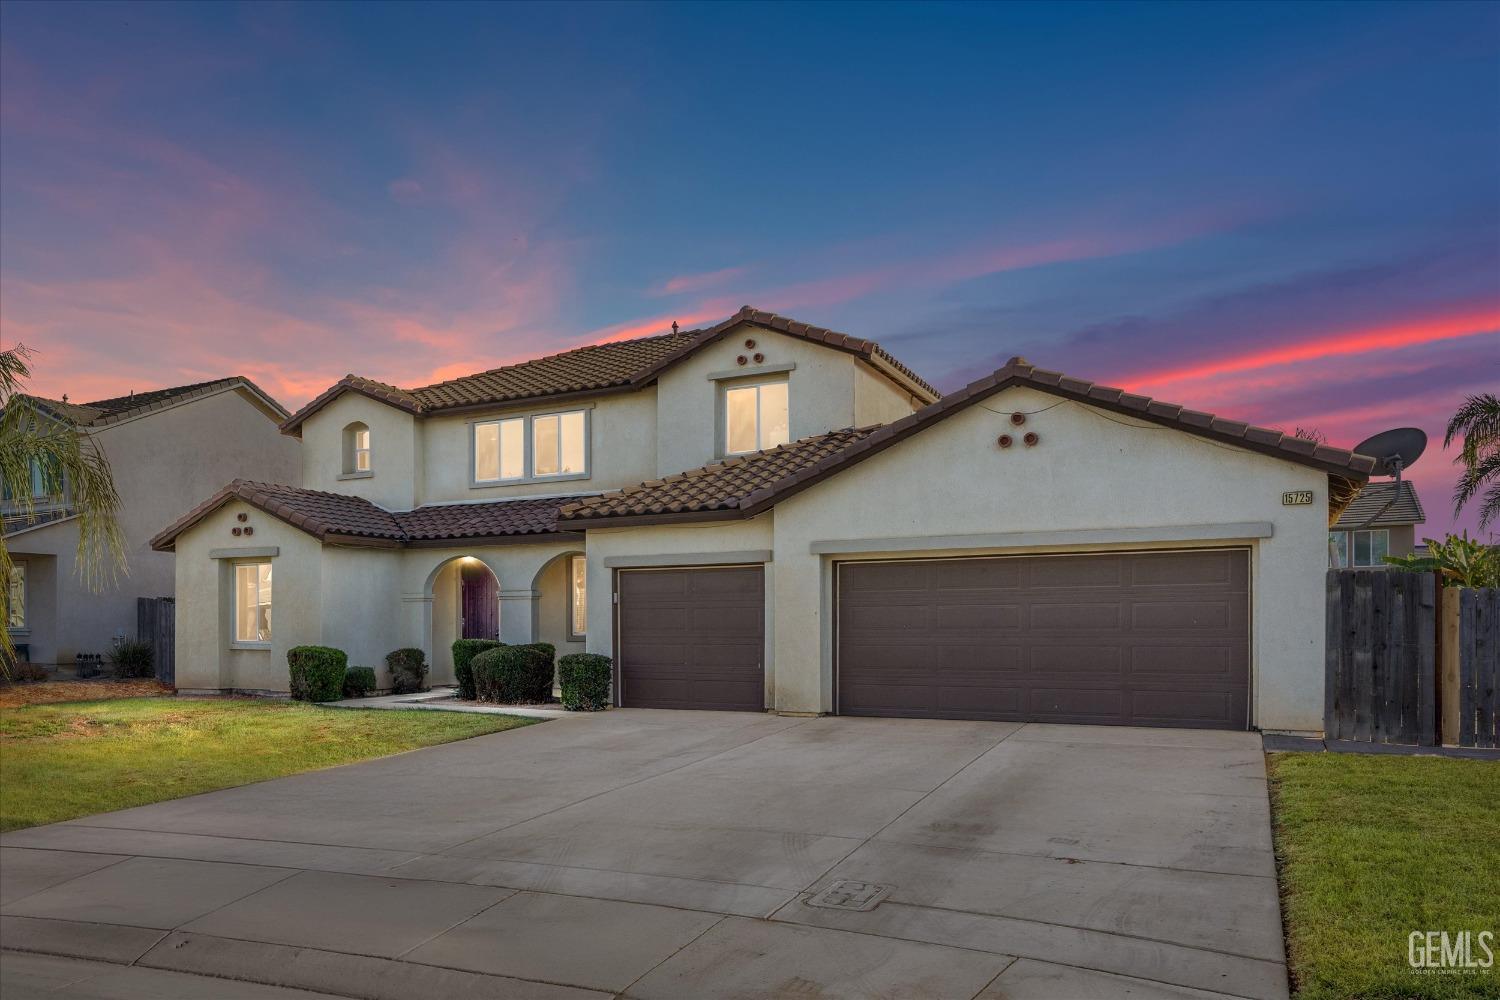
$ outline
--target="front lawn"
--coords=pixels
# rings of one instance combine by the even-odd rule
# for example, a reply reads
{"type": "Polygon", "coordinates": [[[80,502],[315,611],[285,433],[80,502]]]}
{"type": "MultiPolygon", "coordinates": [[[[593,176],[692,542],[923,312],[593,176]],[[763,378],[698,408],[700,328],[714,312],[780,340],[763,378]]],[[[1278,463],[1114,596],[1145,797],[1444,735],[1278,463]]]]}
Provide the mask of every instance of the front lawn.
{"type": "MultiPolygon", "coordinates": [[[[1500,997],[1500,968],[1459,975],[1413,971],[1408,962],[1408,935],[1414,931],[1500,931],[1500,762],[1432,757],[1280,752],[1269,756],[1275,840],[1295,995],[1302,1000],[1500,997]]],[[[1499,938],[1491,945],[1500,959],[1499,938]]],[[[1473,957],[1485,957],[1476,943],[1473,957]]]]}
{"type": "Polygon", "coordinates": [[[10,830],[154,802],[520,727],[537,720],[511,716],[411,710],[388,711],[323,708],[305,704],[243,699],[193,699],[155,697],[0,708],[0,830],[10,830]]]}

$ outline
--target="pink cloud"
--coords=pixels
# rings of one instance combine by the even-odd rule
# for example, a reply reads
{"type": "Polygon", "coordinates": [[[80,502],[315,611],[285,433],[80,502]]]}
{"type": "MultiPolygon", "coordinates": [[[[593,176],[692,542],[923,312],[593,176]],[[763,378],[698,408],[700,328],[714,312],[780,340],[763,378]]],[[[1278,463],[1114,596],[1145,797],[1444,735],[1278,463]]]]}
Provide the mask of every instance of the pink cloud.
{"type": "Polygon", "coordinates": [[[749,271],[749,267],[739,266],[701,273],[676,276],[653,288],[648,294],[655,296],[675,295],[702,291],[709,288],[718,287],[740,279],[749,271]]]}

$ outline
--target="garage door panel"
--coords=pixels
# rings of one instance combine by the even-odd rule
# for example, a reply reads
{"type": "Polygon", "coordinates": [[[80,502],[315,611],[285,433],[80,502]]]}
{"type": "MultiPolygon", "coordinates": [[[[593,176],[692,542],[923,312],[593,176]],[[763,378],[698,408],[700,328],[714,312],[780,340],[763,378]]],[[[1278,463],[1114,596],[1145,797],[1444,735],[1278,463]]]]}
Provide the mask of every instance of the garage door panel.
{"type": "Polygon", "coordinates": [[[1050,629],[1071,633],[1094,630],[1118,631],[1122,623],[1123,609],[1119,603],[1059,603],[1033,604],[1030,609],[1030,625],[1032,629],[1050,629]]]}
{"type": "Polygon", "coordinates": [[[1243,549],[1175,552],[1090,554],[1077,556],[916,560],[841,564],[838,579],[838,711],[855,714],[1185,726],[1245,729],[1249,690],[1249,556],[1243,549]]]}
{"type": "Polygon", "coordinates": [[[764,706],[764,576],[758,567],[722,567],[621,572],[618,581],[619,671],[621,704],[631,707],[760,711],[764,706]]]}

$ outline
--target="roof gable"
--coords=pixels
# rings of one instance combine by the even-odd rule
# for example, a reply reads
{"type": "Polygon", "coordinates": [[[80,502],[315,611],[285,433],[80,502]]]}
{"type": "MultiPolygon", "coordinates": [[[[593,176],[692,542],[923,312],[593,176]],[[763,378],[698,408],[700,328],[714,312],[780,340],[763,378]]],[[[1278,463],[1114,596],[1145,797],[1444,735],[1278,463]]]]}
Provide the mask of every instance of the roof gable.
{"type": "Polygon", "coordinates": [[[995,372],[911,414],[889,424],[806,439],[761,455],[777,455],[784,451],[797,461],[784,461],[747,491],[736,491],[724,472],[734,467],[726,463],[570,505],[561,512],[562,522],[601,520],[624,517],[647,519],[669,515],[676,517],[751,517],[819,482],[1012,386],[1026,386],[1060,397],[1182,431],[1203,438],[1318,469],[1331,476],[1331,503],[1340,511],[1376,464],[1373,458],[1299,438],[1280,431],[1255,426],[1040,369],[1017,357],[995,372]],[[722,495],[716,504],[689,495],[677,482],[695,477],[694,493],[705,496],[717,488],[722,495]],[[837,448],[802,447],[823,440],[838,440],[837,448]],[[673,508],[679,500],[692,500],[687,506],[673,508]]]}
{"type": "Polygon", "coordinates": [[[29,397],[42,409],[79,427],[97,428],[117,423],[232,389],[242,389],[272,419],[280,421],[288,417],[284,407],[252,381],[242,376],[230,376],[216,380],[165,388],[83,403],[55,400],[34,396],[29,397]]]}
{"type": "Polygon", "coordinates": [[[307,419],[345,392],[357,392],[420,417],[430,413],[454,413],[527,400],[551,399],[639,389],[654,382],[666,370],[747,324],[854,354],[920,398],[934,400],[940,397],[936,390],[874,342],[803,323],[746,306],[729,319],[708,328],[587,346],[413,389],[404,389],[349,374],[306,405],[281,425],[284,433],[296,434],[307,419]]]}

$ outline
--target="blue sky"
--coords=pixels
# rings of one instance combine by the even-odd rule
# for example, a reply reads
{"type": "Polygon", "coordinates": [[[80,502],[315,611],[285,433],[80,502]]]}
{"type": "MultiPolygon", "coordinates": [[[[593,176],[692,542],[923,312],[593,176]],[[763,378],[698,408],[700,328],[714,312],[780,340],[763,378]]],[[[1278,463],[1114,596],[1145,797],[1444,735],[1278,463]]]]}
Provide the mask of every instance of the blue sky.
{"type": "MultiPolygon", "coordinates": [[[[411,386],[585,343],[713,322],[746,303],[877,340],[946,390],[1022,353],[1035,363],[1277,427],[1316,426],[1342,445],[1398,423],[1438,430],[1464,394],[1500,387],[1500,4],[627,5],[105,5],[8,3],[0,7],[0,336],[38,349],[36,390],[83,400],[240,371],[295,407],[347,371],[411,386]]],[[[1449,458],[1434,450],[1415,471],[1435,531],[1448,527],[1449,458]]]]}

